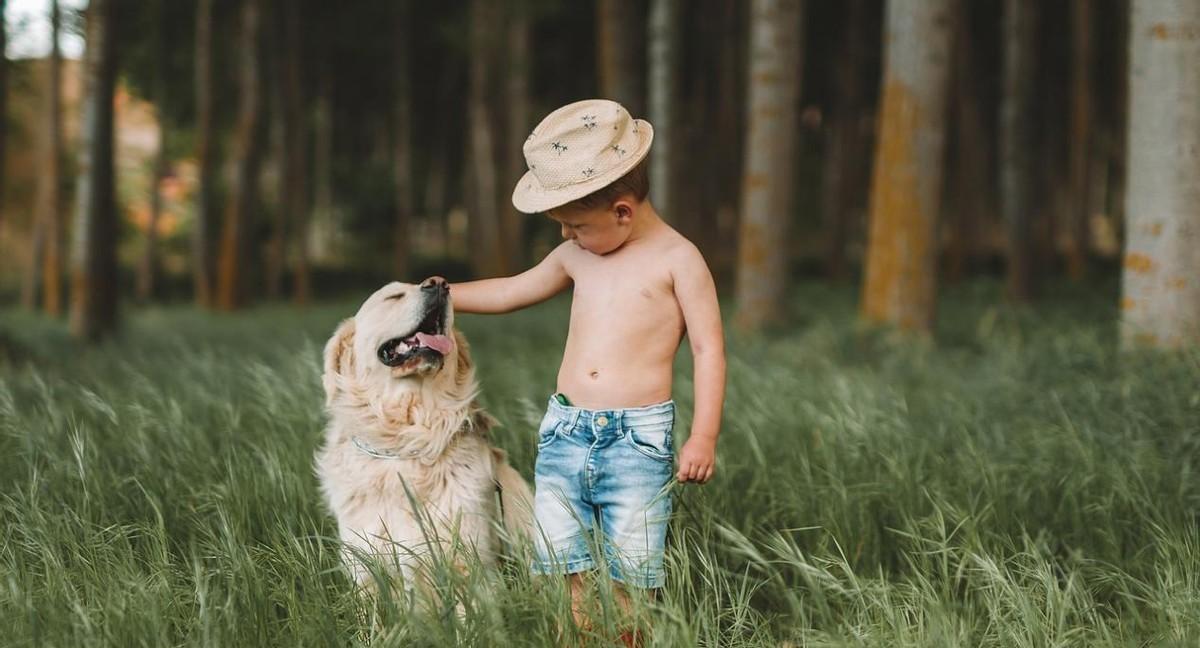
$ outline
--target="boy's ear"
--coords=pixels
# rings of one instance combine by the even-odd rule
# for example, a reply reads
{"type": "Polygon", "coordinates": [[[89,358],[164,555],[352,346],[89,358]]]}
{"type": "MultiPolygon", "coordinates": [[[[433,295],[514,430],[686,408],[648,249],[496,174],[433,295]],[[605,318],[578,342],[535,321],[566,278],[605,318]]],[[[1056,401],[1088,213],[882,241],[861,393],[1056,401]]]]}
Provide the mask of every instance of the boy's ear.
{"type": "Polygon", "coordinates": [[[325,346],[324,351],[324,369],[322,377],[322,383],[326,393],[326,405],[330,404],[337,392],[340,377],[349,375],[353,373],[355,364],[353,345],[355,334],[355,323],[353,317],[343,320],[325,346]]]}
{"type": "Polygon", "coordinates": [[[626,198],[620,198],[614,202],[612,209],[616,213],[619,222],[623,223],[627,222],[632,216],[634,212],[632,203],[626,198]]]}

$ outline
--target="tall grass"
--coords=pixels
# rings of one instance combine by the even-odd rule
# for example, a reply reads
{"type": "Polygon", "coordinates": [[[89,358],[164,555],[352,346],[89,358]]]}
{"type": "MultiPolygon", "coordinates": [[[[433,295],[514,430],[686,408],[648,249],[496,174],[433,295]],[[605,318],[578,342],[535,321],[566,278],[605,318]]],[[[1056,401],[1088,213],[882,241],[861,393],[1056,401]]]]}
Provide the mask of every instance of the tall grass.
{"type": "MultiPolygon", "coordinates": [[[[650,646],[1111,646],[1200,644],[1200,353],[1118,356],[1111,299],[1060,290],[1031,311],[998,306],[994,284],[971,284],[946,294],[936,343],[909,342],[855,325],[852,293],[810,284],[794,291],[795,328],[749,339],[730,333],[728,396],[716,478],[708,485],[675,487],[676,511],[669,536],[667,588],[641,611],[650,646]]],[[[373,600],[356,595],[341,566],[333,521],[320,503],[311,461],[321,434],[320,348],[338,320],[358,306],[350,301],[302,311],[267,306],[232,318],[179,307],[131,311],[121,339],[92,347],[73,344],[59,324],[16,312],[0,315],[0,327],[24,347],[24,357],[0,367],[0,645],[166,645],[557,645],[571,638],[568,601],[561,581],[530,578],[518,562],[494,572],[438,570],[439,605],[388,589],[373,600]]],[[[558,301],[507,317],[459,317],[479,364],[485,406],[505,424],[495,436],[524,475],[531,475],[537,422],[554,380],[566,327],[566,302],[558,301]]],[[[602,582],[594,629],[582,637],[599,645],[618,633],[611,596],[602,582]]],[[[685,437],[692,406],[690,363],[684,352],[677,375],[678,437],[685,437]]]]}

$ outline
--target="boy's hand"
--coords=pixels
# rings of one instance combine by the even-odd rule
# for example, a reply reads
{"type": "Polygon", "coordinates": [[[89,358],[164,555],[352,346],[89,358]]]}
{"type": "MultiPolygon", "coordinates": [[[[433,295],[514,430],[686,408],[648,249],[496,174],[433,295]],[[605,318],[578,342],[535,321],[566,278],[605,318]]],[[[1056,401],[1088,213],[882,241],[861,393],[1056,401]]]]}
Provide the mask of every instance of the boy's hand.
{"type": "Polygon", "coordinates": [[[679,451],[679,467],[677,478],[679,482],[693,481],[704,485],[711,477],[715,468],[715,452],[716,440],[692,435],[679,451]]]}

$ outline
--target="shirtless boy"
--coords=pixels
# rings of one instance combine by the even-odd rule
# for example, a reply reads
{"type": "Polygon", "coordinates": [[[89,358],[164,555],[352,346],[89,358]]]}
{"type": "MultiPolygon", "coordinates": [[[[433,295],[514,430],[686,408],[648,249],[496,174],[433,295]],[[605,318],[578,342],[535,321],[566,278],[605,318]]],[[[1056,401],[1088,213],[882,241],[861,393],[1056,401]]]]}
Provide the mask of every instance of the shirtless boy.
{"type": "MultiPolygon", "coordinates": [[[[583,573],[600,565],[623,585],[652,591],[664,584],[663,550],[671,502],[669,487],[674,462],[672,380],[674,356],[686,332],[694,358],[694,414],[689,437],[678,453],[677,481],[703,484],[712,477],[724,392],[725,360],[720,313],[712,276],[696,247],[661,219],[648,199],[646,159],[654,131],[646,121],[632,119],[621,105],[604,99],[572,103],[553,112],[538,125],[523,147],[529,170],[514,190],[513,203],[523,213],[543,212],[560,224],[564,241],[534,267],[518,275],[450,285],[457,312],[505,314],[543,301],[574,285],[569,331],[556,387],[540,426],[535,475],[536,558],[531,568],[535,574],[569,574],[578,623],[583,573]],[[601,530],[598,547],[588,539],[601,530]]],[[[618,587],[623,605],[627,595],[618,587]]]]}

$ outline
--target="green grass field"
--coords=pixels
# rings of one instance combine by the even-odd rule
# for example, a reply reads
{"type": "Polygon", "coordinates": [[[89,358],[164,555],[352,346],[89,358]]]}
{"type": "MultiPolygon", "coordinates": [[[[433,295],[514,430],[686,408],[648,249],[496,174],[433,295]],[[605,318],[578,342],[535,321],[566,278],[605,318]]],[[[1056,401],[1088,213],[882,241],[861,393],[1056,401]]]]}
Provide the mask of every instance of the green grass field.
{"type": "MultiPolygon", "coordinates": [[[[854,325],[854,291],[809,284],[794,290],[795,327],[753,339],[730,334],[728,396],[716,477],[709,485],[678,488],[668,550],[668,587],[647,612],[650,646],[1200,646],[1200,354],[1118,356],[1113,290],[1055,291],[1030,310],[999,306],[997,285],[981,282],[944,290],[937,343],[908,342],[854,325]]],[[[341,570],[333,520],[321,506],[311,462],[323,425],[319,351],[338,320],[358,307],[350,300],[304,311],[272,306],[226,317],[180,307],[129,310],[121,339],[91,349],[70,342],[62,325],[19,312],[0,315],[0,328],[26,350],[0,371],[0,644],[15,646],[555,645],[557,622],[568,615],[561,585],[532,579],[511,563],[495,574],[441,575],[441,584],[464,608],[417,604],[398,595],[363,601],[341,570]]],[[[565,330],[567,302],[560,300],[511,316],[459,318],[480,369],[484,403],[504,424],[495,437],[527,477],[532,471],[536,424],[554,379],[565,330]]],[[[683,439],[692,406],[690,364],[684,351],[678,364],[676,391],[683,439]]],[[[601,597],[594,646],[613,636],[609,599],[601,597]]]]}

